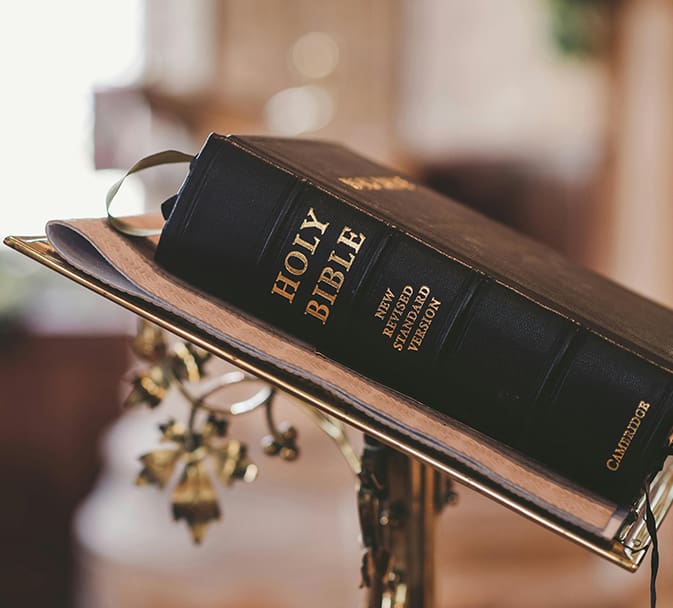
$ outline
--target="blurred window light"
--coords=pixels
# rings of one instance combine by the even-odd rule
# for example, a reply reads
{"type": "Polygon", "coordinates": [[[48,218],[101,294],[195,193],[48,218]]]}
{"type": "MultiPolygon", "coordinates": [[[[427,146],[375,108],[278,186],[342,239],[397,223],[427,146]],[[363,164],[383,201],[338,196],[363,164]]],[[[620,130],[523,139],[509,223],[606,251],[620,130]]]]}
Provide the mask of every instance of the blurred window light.
{"type": "Polygon", "coordinates": [[[334,102],[331,94],[322,87],[309,85],[307,86],[286,88],[273,95],[268,101],[264,110],[266,125],[272,133],[285,136],[296,136],[301,134],[318,130],[326,126],[334,116],[334,102]]]}
{"type": "MultiPolygon", "coordinates": [[[[0,224],[3,234],[42,234],[46,220],[55,217],[93,216],[103,215],[105,189],[116,177],[94,171],[92,146],[93,88],[96,84],[112,85],[133,83],[140,75],[142,52],[143,0],[118,0],[113,3],[94,3],[83,0],[65,0],[61,2],[30,1],[5,3],[0,10],[0,46],[3,80],[3,110],[0,120],[3,143],[0,159],[4,168],[3,183],[4,202],[0,207],[0,224]]],[[[125,195],[126,207],[123,211],[139,211],[143,208],[139,189],[131,187],[125,195]]]]}
{"type": "Polygon", "coordinates": [[[292,67],[303,77],[307,79],[320,79],[329,76],[337,67],[339,60],[339,48],[333,37],[323,32],[310,32],[298,38],[292,47],[290,57],[292,67]]]}

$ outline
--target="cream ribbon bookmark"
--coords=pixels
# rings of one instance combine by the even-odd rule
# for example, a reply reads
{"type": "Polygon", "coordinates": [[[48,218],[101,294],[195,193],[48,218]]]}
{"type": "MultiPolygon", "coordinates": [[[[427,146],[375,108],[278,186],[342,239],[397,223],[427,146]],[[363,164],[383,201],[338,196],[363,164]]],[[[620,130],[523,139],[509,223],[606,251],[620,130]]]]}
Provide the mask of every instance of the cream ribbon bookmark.
{"type": "Polygon", "coordinates": [[[116,182],[111,186],[107,193],[105,201],[106,205],[107,221],[115,230],[128,236],[141,237],[155,236],[161,233],[161,229],[154,229],[140,228],[114,216],[111,212],[111,205],[116,195],[127,177],[142,170],[162,165],[189,162],[193,160],[194,156],[189,154],[174,150],[167,150],[146,156],[137,162],[116,182]]]}

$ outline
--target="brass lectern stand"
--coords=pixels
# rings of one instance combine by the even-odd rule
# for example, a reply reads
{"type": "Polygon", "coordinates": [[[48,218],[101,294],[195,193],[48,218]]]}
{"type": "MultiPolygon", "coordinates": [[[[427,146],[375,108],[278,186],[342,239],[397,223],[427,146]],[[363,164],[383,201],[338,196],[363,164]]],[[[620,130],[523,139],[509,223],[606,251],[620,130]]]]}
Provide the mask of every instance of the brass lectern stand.
{"type": "MultiPolygon", "coordinates": [[[[574,490],[569,494],[551,478],[538,477],[544,486],[552,484],[570,497],[564,511],[548,507],[535,484],[517,487],[501,482],[493,472],[507,456],[489,460],[478,456],[488,452],[488,445],[473,452],[470,460],[451,443],[451,437],[464,437],[469,445],[484,445],[477,435],[473,437],[458,428],[447,428],[452,434],[441,443],[386,421],[382,405],[410,408],[404,397],[361,378],[351,380],[359,392],[345,392],[337,385],[318,385],[306,380],[306,369],[289,370],[280,363],[280,356],[268,346],[276,337],[263,328],[235,317],[240,337],[222,340],[203,330],[208,318],[194,324],[186,315],[170,313],[166,309],[119,289],[64,261],[43,237],[28,238],[8,237],[4,243],[30,258],[99,294],[186,341],[222,359],[312,407],[322,415],[350,425],[366,434],[364,453],[360,461],[358,503],[363,542],[366,550],[362,566],[363,583],[369,587],[368,606],[373,607],[429,607],[433,606],[434,525],[437,512],[454,496],[445,479],[451,478],[487,496],[522,515],[630,571],[635,571],[643,560],[650,539],[645,521],[645,497],[627,508],[616,505],[600,528],[590,525],[591,499],[574,490]],[[258,351],[253,352],[240,344],[248,329],[256,336],[258,351]]],[[[661,523],[673,501],[673,467],[668,463],[650,485],[650,499],[657,526],[661,523]]],[[[331,364],[309,352],[307,358],[325,367],[331,364]]],[[[231,315],[223,304],[222,315],[231,315]]],[[[343,372],[334,368],[333,378],[343,372]]],[[[519,466],[514,458],[511,466],[519,466]]],[[[279,342],[282,351],[286,343],[279,342]]]]}
{"type": "Polygon", "coordinates": [[[450,481],[426,465],[365,436],[365,445],[362,460],[361,482],[358,493],[358,503],[363,543],[366,549],[362,564],[363,582],[369,589],[367,608],[434,607],[434,537],[435,519],[445,504],[454,502],[455,498],[450,481]]]}

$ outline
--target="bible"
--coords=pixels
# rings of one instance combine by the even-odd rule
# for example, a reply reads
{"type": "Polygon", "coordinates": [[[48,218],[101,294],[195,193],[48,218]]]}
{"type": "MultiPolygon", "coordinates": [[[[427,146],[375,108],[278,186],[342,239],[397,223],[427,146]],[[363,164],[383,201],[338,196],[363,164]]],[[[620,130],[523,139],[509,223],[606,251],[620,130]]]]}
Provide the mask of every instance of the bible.
{"type": "Polygon", "coordinates": [[[185,281],[232,304],[306,343],[318,352],[413,399],[440,416],[456,420],[517,451],[539,465],[606,499],[625,506],[633,502],[667,457],[673,420],[673,313],[589,271],[573,265],[549,249],[340,146],[320,141],[211,135],[193,162],[178,194],[163,205],[166,220],[156,253],[157,263],[185,281]]]}

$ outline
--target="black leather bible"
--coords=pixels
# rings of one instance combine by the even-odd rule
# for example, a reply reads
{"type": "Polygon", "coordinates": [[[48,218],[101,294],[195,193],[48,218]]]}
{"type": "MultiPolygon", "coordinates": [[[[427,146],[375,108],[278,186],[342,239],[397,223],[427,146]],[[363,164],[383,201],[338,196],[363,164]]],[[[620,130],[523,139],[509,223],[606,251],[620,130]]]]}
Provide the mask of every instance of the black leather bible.
{"type": "Polygon", "coordinates": [[[673,312],[570,262],[553,251],[341,146],[317,141],[212,135],[194,160],[179,193],[163,206],[167,218],[156,253],[156,261],[171,273],[310,344],[316,351],[416,400],[420,406],[466,424],[593,493],[620,504],[630,504],[660,467],[669,451],[669,437],[673,423],[673,312]]]}

